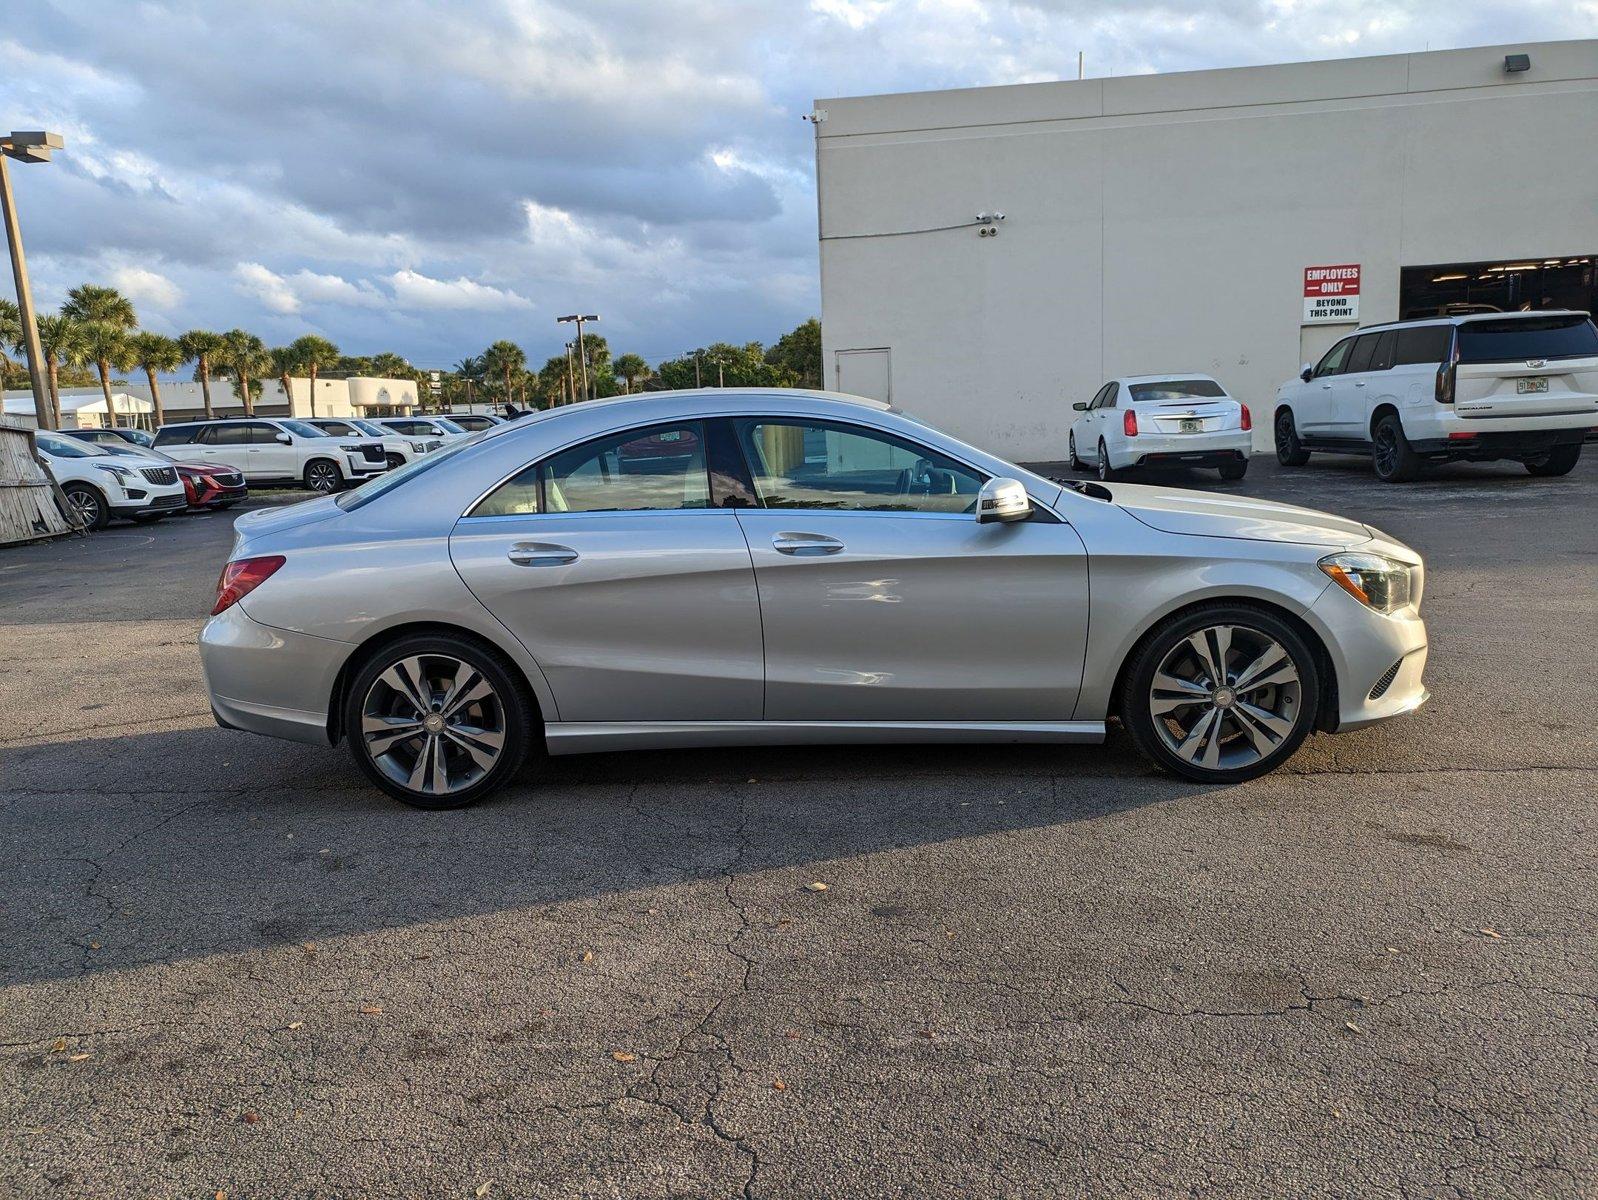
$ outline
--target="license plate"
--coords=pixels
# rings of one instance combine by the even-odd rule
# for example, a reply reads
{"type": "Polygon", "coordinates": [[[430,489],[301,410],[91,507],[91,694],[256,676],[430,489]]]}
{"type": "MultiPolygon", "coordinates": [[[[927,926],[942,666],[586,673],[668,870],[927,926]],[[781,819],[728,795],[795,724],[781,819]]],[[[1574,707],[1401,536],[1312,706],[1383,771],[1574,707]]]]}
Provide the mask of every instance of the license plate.
{"type": "Polygon", "coordinates": [[[1532,378],[1519,378],[1516,382],[1517,394],[1544,393],[1548,392],[1549,380],[1545,377],[1536,377],[1532,378]]]}
{"type": "Polygon", "coordinates": [[[1179,423],[1179,433],[1197,433],[1202,432],[1203,426],[1202,421],[1198,419],[1181,419],[1179,423]]]}

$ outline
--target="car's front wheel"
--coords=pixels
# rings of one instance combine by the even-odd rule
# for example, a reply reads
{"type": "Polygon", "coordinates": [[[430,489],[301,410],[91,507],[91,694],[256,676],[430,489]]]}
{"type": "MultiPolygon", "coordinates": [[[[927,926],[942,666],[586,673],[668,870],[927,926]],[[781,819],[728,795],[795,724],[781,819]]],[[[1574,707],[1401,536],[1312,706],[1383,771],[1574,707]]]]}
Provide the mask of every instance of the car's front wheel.
{"type": "Polygon", "coordinates": [[[1115,470],[1111,465],[1105,441],[1101,438],[1098,444],[1096,467],[1096,474],[1099,479],[1106,482],[1114,480],[1115,470]]]}
{"type": "Polygon", "coordinates": [[[1266,609],[1245,605],[1209,605],[1181,614],[1156,631],[1137,651],[1123,679],[1121,718],[1139,749],[1163,769],[1189,779],[1211,783],[1241,782],[1268,773],[1288,758],[1315,726],[1321,687],[1317,660],[1302,636],[1287,622],[1266,609]]]}
{"type": "Polygon", "coordinates": [[[101,493],[91,485],[77,482],[69,482],[63,486],[63,492],[79,525],[84,529],[97,530],[105,528],[110,518],[109,506],[101,493]]]}
{"type": "Polygon", "coordinates": [[[316,460],[307,465],[304,472],[304,483],[306,488],[321,495],[326,495],[338,491],[343,484],[343,477],[337,465],[327,460],[316,460]]]}
{"type": "Polygon", "coordinates": [[[1295,420],[1291,409],[1284,407],[1277,414],[1274,426],[1274,441],[1276,453],[1279,463],[1284,466],[1301,466],[1309,461],[1309,451],[1305,450],[1297,433],[1295,420]]]}
{"type": "Polygon", "coordinates": [[[436,810],[463,807],[483,798],[515,775],[525,757],[534,707],[521,680],[498,653],[473,640],[445,635],[418,635],[390,644],[371,656],[352,679],[345,699],[344,726],[357,765],[380,789],[414,807],[436,810]]]}
{"type": "Polygon", "coordinates": [[[1085,464],[1082,463],[1078,455],[1074,435],[1074,430],[1068,436],[1069,467],[1074,470],[1079,470],[1084,469],[1085,464]]]}

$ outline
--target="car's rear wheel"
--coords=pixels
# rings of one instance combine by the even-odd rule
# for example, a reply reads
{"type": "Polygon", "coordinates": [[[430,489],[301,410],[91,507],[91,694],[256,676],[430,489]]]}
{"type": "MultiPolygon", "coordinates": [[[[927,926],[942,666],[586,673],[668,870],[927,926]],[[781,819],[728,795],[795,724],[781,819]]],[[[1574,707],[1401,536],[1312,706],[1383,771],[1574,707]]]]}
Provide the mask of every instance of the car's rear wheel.
{"type": "Polygon", "coordinates": [[[315,460],[307,465],[304,472],[304,485],[310,490],[322,495],[332,494],[343,486],[343,476],[337,465],[327,460],[315,460]]]}
{"type": "Polygon", "coordinates": [[[1406,482],[1414,479],[1420,472],[1422,461],[1410,445],[1398,417],[1390,413],[1378,421],[1373,433],[1372,452],[1373,469],[1377,477],[1384,482],[1406,482]]]}
{"type": "Polygon", "coordinates": [[[1246,458],[1234,463],[1225,463],[1218,468],[1221,479],[1228,481],[1238,481],[1245,477],[1248,467],[1248,461],[1246,458]]]}
{"type": "Polygon", "coordinates": [[[380,789],[414,807],[437,810],[462,807],[480,800],[516,774],[525,756],[534,707],[520,679],[500,655],[474,640],[444,635],[418,635],[390,644],[371,656],[352,679],[345,700],[344,726],[354,758],[361,769],[380,789]]]}
{"type": "Polygon", "coordinates": [[[1279,464],[1286,466],[1301,466],[1308,462],[1310,457],[1309,451],[1305,450],[1298,436],[1292,411],[1284,407],[1277,415],[1274,427],[1275,448],[1279,464]]]}
{"type": "Polygon", "coordinates": [[[99,530],[105,528],[110,518],[109,507],[104,497],[91,485],[69,481],[62,489],[77,521],[84,529],[99,530]]]}
{"type": "Polygon", "coordinates": [[[1545,458],[1526,462],[1525,467],[1533,476],[1544,477],[1562,476],[1568,474],[1575,466],[1579,460],[1582,448],[1580,443],[1554,447],[1545,458]]]}
{"type": "Polygon", "coordinates": [[[1141,645],[1123,678],[1121,719],[1141,751],[1163,769],[1186,778],[1211,783],[1236,783],[1266,774],[1286,760],[1315,726],[1320,694],[1318,661],[1300,634],[1284,620],[1265,609],[1244,605],[1212,605],[1193,610],[1170,621],[1141,645]]]}

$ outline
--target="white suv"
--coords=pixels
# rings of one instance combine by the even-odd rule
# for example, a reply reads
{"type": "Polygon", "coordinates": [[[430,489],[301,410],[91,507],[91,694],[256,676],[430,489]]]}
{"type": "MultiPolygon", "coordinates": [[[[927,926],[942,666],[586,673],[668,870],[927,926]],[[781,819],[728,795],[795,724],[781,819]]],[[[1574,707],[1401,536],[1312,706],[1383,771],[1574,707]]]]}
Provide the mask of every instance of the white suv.
{"type": "Polygon", "coordinates": [[[1393,483],[1414,478],[1425,461],[1519,460],[1536,476],[1565,475],[1576,465],[1586,433],[1598,425],[1598,329],[1585,311],[1461,314],[1363,328],[1340,341],[1314,366],[1305,364],[1299,379],[1281,385],[1276,397],[1274,432],[1277,457],[1284,466],[1302,465],[1314,449],[1371,455],[1377,477],[1393,483]]]}
{"type": "Polygon", "coordinates": [[[309,418],[304,421],[320,429],[325,433],[333,437],[377,440],[382,444],[389,469],[396,469],[430,451],[429,439],[406,437],[393,430],[361,418],[309,418]]]}
{"type": "Polygon", "coordinates": [[[231,466],[242,472],[249,486],[299,484],[324,495],[384,472],[389,467],[382,442],[372,437],[336,438],[305,422],[290,418],[241,418],[164,425],[156,432],[155,447],[186,459],[231,466]]]}
{"type": "Polygon", "coordinates": [[[173,463],[151,456],[114,454],[98,446],[77,439],[40,432],[34,442],[83,527],[103,529],[114,515],[142,523],[159,519],[171,512],[180,512],[187,506],[186,490],[173,463]]]}

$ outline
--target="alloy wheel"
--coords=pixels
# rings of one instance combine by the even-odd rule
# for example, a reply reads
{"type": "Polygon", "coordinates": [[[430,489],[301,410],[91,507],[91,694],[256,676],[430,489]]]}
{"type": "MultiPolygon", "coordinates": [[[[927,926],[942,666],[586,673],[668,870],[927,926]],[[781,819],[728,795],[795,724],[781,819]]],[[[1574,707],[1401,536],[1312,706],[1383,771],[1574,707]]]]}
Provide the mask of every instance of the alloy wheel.
{"type": "Polygon", "coordinates": [[[485,675],[472,665],[446,654],[420,654],[394,661],[372,684],[362,705],[360,733],[372,762],[391,780],[409,791],[430,797],[447,796],[469,787],[493,770],[506,745],[505,707],[485,675]]]}
{"type": "Polygon", "coordinates": [[[1108,481],[1111,474],[1111,469],[1105,444],[1101,439],[1098,447],[1097,468],[1098,478],[1102,481],[1108,481]]]}
{"type": "Polygon", "coordinates": [[[1378,475],[1385,478],[1393,474],[1398,468],[1400,454],[1396,432],[1390,423],[1385,421],[1375,430],[1373,450],[1373,462],[1378,475]]]}
{"type": "Polygon", "coordinates": [[[1168,651],[1154,673],[1147,704],[1158,736],[1175,755],[1194,766],[1209,771],[1230,771],[1249,767],[1269,756],[1292,737],[1303,715],[1302,686],[1298,669],[1286,648],[1271,636],[1243,625],[1219,624],[1194,631],[1168,651]]]}
{"type": "Polygon", "coordinates": [[[97,528],[101,519],[101,504],[99,499],[93,492],[83,488],[76,488],[67,492],[67,497],[78,523],[85,529],[97,528]]]}
{"type": "Polygon", "coordinates": [[[1284,412],[1278,416],[1275,426],[1275,447],[1279,460],[1284,462],[1294,454],[1294,428],[1292,418],[1288,413],[1284,412]]]}
{"type": "Polygon", "coordinates": [[[308,482],[311,490],[321,493],[329,493],[337,489],[340,479],[338,470],[330,464],[324,462],[312,464],[307,470],[308,482]]]}

